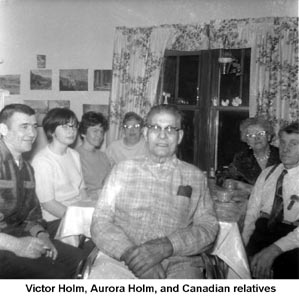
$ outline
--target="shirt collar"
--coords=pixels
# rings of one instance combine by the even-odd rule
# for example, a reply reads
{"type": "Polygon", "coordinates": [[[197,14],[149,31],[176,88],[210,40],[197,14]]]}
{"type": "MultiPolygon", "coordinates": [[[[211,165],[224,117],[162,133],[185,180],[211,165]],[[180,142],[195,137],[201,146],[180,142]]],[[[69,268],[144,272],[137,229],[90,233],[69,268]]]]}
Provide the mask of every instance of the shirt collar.
{"type": "Polygon", "coordinates": [[[153,168],[165,169],[172,169],[176,167],[178,163],[178,160],[175,154],[174,155],[170,157],[163,163],[158,163],[152,160],[148,155],[146,156],[143,164],[146,165],[147,165],[153,168]]]}
{"type": "Polygon", "coordinates": [[[3,156],[3,160],[12,160],[18,167],[20,170],[23,166],[23,159],[22,155],[20,156],[19,165],[19,167],[17,163],[16,163],[14,158],[9,149],[3,140],[4,139],[0,139],[0,150],[3,156]]]}
{"type": "Polygon", "coordinates": [[[299,165],[295,167],[290,169],[286,169],[288,173],[289,174],[293,176],[293,175],[298,174],[299,174],[299,165]]]}

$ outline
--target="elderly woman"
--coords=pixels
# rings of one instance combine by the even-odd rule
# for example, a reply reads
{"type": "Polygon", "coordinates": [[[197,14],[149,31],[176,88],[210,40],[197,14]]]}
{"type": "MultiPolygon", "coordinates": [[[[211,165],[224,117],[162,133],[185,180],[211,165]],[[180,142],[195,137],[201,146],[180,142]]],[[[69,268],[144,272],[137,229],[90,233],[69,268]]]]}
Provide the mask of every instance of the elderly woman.
{"type": "Polygon", "coordinates": [[[260,117],[256,117],[252,118],[249,118],[243,121],[240,125],[241,140],[249,146],[247,150],[235,154],[233,161],[229,166],[228,173],[225,177],[235,179],[238,187],[247,191],[250,192],[257,178],[263,169],[272,165],[280,163],[278,148],[271,145],[270,144],[274,134],[273,129],[268,121],[260,117]]]}
{"type": "Polygon", "coordinates": [[[142,117],[134,112],[129,112],[125,114],[122,124],[122,127],[124,136],[120,139],[112,142],[106,149],[106,153],[110,160],[112,165],[116,164],[124,160],[131,159],[142,156],[146,154],[146,148],[144,139],[142,135],[143,121],[142,117]]]}

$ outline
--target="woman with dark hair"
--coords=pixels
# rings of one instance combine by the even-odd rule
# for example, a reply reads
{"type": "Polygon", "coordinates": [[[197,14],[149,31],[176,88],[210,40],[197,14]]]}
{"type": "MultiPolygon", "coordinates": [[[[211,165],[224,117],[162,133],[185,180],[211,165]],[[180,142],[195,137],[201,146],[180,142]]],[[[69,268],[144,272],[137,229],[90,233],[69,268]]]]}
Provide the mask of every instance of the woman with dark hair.
{"type": "Polygon", "coordinates": [[[241,141],[245,142],[248,146],[247,150],[235,154],[233,161],[229,166],[228,173],[224,176],[227,178],[235,179],[236,185],[240,188],[250,192],[257,178],[264,169],[272,165],[280,163],[279,153],[278,148],[274,147],[270,143],[274,135],[273,129],[270,122],[260,117],[256,117],[245,119],[240,125],[241,141]]]}
{"type": "Polygon", "coordinates": [[[44,219],[48,222],[48,228],[51,235],[55,236],[58,227],[61,219],[65,215],[66,207],[76,202],[88,199],[83,178],[80,160],[78,152],[69,147],[75,142],[77,136],[78,122],[77,118],[73,111],[65,108],[54,108],[47,113],[42,123],[45,134],[49,143],[46,147],[37,153],[33,159],[32,164],[35,172],[36,186],[36,192],[42,207],[44,219]]]}
{"type": "Polygon", "coordinates": [[[88,196],[92,199],[97,200],[99,193],[102,188],[105,179],[111,169],[111,164],[106,154],[100,150],[103,142],[105,133],[108,128],[108,122],[104,115],[94,111],[90,111],[83,114],[79,129],[79,133],[83,142],[75,149],[79,152],[81,161],[84,179],[86,185],[88,196]]]}

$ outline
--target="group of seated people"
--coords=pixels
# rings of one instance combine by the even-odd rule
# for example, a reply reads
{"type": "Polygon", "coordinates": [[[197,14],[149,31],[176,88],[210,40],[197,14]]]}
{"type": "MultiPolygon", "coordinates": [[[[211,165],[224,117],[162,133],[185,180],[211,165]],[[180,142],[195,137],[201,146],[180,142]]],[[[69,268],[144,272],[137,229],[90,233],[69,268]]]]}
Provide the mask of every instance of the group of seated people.
{"type": "MultiPolygon", "coordinates": [[[[128,112],[122,121],[123,138],[110,144],[104,152],[100,150],[108,127],[107,119],[100,113],[90,112],[84,113],[80,123],[72,110],[64,108],[54,108],[47,113],[42,124],[49,144],[33,157],[31,164],[23,158],[22,154],[31,150],[37,135],[37,124],[34,110],[23,104],[11,104],[4,107],[0,114],[0,278],[44,279],[74,278],[79,265],[90,253],[95,246],[100,252],[92,273],[92,278],[190,279],[205,278],[205,264],[201,254],[211,252],[218,233],[219,225],[205,174],[196,167],[177,158],[176,151],[183,138],[182,114],[174,105],[154,105],[147,114],[145,121],[134,112],[128,112]],[[95,209],[90,227],[91,237],[82,247],[74,247],[55,239],[57,230],[68,206],[79,202],[94,203],[95,209]],[[74,148],[78,132],[82,141],[74,148]]],[[[299,278],[299,122],[293,122],[279,131],[279,149],[269,145],[274,134],[269,123],[260,118],[250,118],[241,124],[241,139],[248,144],[249,149],[236,155],[225,176],[236,180],[236,188],[245,189],[250,193],[242,236],[245,244],[253,278],[299,278]]]]}

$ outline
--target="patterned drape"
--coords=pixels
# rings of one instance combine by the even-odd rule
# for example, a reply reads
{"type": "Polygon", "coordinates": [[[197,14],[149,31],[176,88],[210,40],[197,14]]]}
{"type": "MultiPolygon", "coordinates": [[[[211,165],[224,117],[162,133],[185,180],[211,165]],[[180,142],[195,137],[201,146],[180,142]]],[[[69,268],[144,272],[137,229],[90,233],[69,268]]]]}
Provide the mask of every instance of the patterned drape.
{"type": "Polygon", "coordinates": [[[211,21],[210,26],[210,49],[222,48],[224,40],[227,48],[251,48],[250,85],[250,116],[262,115],[270,120],[277,132],[280,126],[293,121],[299,120],[298,78],[298,18],[294,17],[271,17],[267,18],[215,21],[211,21]]]}
{"type": "Polygon", "coordinates": [[[268,116],[278,130],[279,125],[282,125],[287,122],[292,121],[299,120],[298,75],[298,18],[274,18],[273,30],[267,33],[264,37],[260,37],[259,41],[255,46],[256,53],[255,86],[256,90],[255,99],[257,113],[268,116]]]}
{"type": "Polygon", "coordinates": [[[251,48],[250,101],[250,115],[264,115],[272,121],[277,130],[282,123],[299,120],[298,81],[298,17],[268,17],[267,18],[247,19],[213,20],[208,23],[189,25],[165,25],[157,27],[143,28],[117,28],[115,36],[113,62],[113,78],[110,105],[110,127],[108,142],[119,137],[120,122],[125,112],[134,111],[144,116],[152,105],[157,102],[157,87],[160,71],[165,49],[188,51],[195,51],[208,49],[231,48],[251,48]]]}
{"type": "Polygon", "coordinates": [[[121,121],[125,113],[129,111],[133,111],[144,117],[150,108],[156,101],[157,86],[165,49],[168,43],[172,44],[173,30],[170,26],[131,29],[125,28],[117,28],[115,36],[113,60],[113,75],[111,96],[110,103],[110,128],[108,138],[108,143],[119,137],[121,121]]]}

